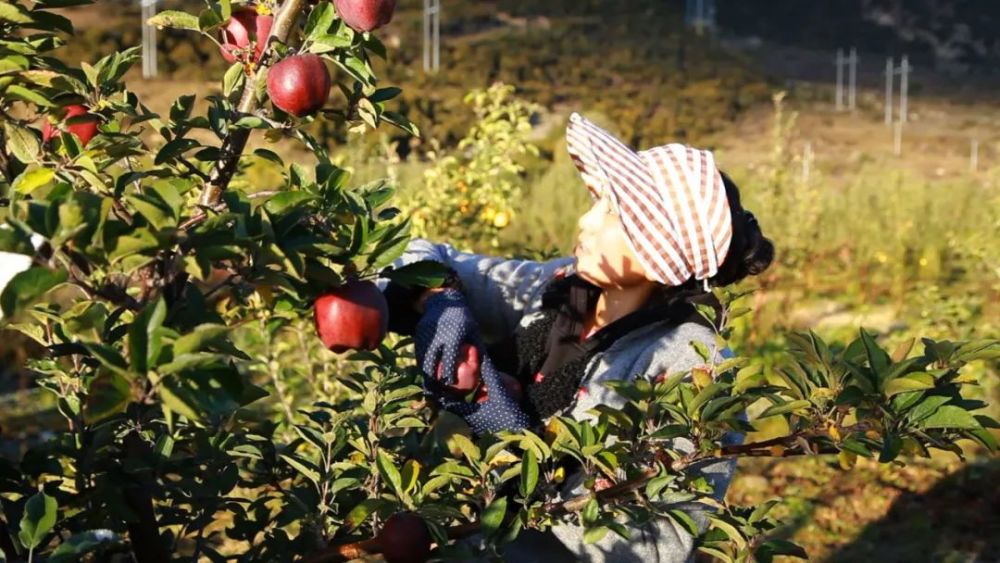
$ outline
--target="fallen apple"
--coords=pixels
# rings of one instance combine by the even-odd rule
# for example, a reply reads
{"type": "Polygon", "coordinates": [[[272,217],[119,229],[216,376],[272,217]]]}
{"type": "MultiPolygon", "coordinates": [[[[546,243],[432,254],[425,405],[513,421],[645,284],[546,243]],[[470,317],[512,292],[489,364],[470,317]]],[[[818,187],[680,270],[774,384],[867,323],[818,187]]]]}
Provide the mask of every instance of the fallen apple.
{"type": "Polygon", "coordinates": [[[273,15],[260,15],[254,7],[244,7],[233,12],[230,19],[221,31],[221,52],[224,59],[231,64],[240,59],[240,54],[253,44],[254,53],[253,62],[258,61],[265,47],[273,22],[273,15]]]}
{"type": "MultiPolygon", "coordinates": [[[[66,130],[78,138],[82,146],[86,146],[93,137],[97,135],[98,131],[98,121],[97,117],[90,114],[86,106],[78,104],[65,106],[63,120],[67,120],[71,118],[83,116],[91,116],[87,120],[80,122],[66,125],[66,130]]],[[[43,142],[47,142],[60,134],[60,130],[55,127],[47,120],[43,124],[42,135],[43,142]]]]}
{"type": "Polygon", "coordinates": [[[424,563],[429,559],[433,540],[429,530],[423,519],[415,514],[407,512],[395,513],[387,519],[377,536],[377,541],[384,559],[389,563],[424,563]]]}
{"type": "Polygon", "coordinates": [[[384,297],[375,284],[369,281],[355,281],[326,292],[317,298],[314,305],[315,326],[321,340],[326,347],[336,353],[343,353],[350,350],[371,350],[377,348],[386,335],[388,326],[388,306],[384,297]]]}
{"type": "Polygon", "coordinates": [[[324,105],[329,95],[331,79],[323,59],[316,55],[309,54],[305,55],[295,55],[284,59],[276,64],[269,70],[267,78],[267,90],[273,105],[288,113],[300,117],[313,113],[324,105]]]}
{"type": "Polygon", "coordinates": [[[388,24],[392,19],[396,5],[396,0],[333,0],[336,10],[342,20],[351,28],[363,32],[368,32],[388,24]]]}

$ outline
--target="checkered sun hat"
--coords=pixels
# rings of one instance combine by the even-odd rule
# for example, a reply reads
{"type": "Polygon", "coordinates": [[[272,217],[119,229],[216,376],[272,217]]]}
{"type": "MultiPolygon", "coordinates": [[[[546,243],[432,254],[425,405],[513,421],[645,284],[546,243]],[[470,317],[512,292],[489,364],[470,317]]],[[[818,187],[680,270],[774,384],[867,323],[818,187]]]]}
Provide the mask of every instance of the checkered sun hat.
{"type": "Polygon", "coordinates": [[[711,152],[692,148],[681,144],[668,144],[637,153],[609,133],[575,112],[571,116],[566,135],[568,150],[592,196],[596,199],[608,188],[630,246],[650,276],[665,285],[679,286],[692,277],[705,282],[716,274],[728,252],[732,237],[731,213],[722,178],[711,152]]]}

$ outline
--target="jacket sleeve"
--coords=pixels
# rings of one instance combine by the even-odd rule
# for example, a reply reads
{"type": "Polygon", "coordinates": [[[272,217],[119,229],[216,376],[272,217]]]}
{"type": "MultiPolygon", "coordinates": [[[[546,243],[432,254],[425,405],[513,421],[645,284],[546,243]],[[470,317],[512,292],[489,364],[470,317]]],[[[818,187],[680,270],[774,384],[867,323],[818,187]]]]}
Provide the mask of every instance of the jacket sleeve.
{"type": "MultiPolygon", "coordinates": [[[[473,315],[481,329],[484,340],[489,343],[503,339],[514,331],[521,319],[539,299],[544,288],[558,270],[574,264],[574,257],[562,257],[543,262],[512,259],[463,252],[446,243],[436,243],[420,238],[411,241],[403,255],[392,264],[396,268],[416,262],[430,260],[441,263],[457,273],[473,315]]],[[[407,300],[410,296],[400,297],[401,293],[396,285],[383,278],[376,282],[390,302],[390,318],[396,308],[409,306],[412,312],[412,303],[399,303],[400,299],[407,300]]]]}

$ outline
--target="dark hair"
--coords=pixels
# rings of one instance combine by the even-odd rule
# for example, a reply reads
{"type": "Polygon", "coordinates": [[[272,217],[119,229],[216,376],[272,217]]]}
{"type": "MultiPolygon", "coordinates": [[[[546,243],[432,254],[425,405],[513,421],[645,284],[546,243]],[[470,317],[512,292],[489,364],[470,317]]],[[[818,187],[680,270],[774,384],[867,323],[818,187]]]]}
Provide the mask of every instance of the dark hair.
{"type": "Polygon", "coordinates": [[[749,276],[760,274],[770,266],[774,258],[775,249],[773,243],[765,237],[755,216],[743,208],[738,187],[725,173],[721,173],[730,207],[733,231],[732,239],[728,253],[716,275],[709,280],[712,285],[721,287],[737,283],[749,276]]]}

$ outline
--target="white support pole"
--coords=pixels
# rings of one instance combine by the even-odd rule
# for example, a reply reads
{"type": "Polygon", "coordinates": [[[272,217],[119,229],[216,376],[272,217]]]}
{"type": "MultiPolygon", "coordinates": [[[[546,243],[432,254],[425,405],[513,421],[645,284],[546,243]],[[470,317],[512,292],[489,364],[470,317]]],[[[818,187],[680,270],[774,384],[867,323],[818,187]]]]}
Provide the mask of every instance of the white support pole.
{"type": "Polygon", "coordinates": [[[441,0],[434,0],[433,39],[433,69],[436,73],[440,66],[440,28],[441,6],[441,0]]]}
{"type": "Polygon", "coordinates": [[[155,77],[158,73],[157,64],[157,53],[156,28],[146,23],[149,18],[153,17],[156,13],[156,0],[142,0],[141,7],[141,13],[142,21],[141,25],[142,35],[142,67],[143,77],[147,79],[155,77]]]}
{"type": "Polygon", "coordinates": [[[979,143],[978,139],[971,139],[970,158],[970,171],[975,174],[978,170],[979,158],[979,143]]]}
{"type": "Polygon", "coordinates": [[[885,100],[884,104],[885,116],[885,124],[891,127],[893,120],[893,94],[895,78],[894,65],[893,57],[887,58],[885,74],[885,100]]]}
{"type": "Polygon", "coordinates": [[[909,64],[907,56],[903,56],[902,59],[900,69],[901,74],[900,93],[900,100],[899,121],[902,123],[908,123],[908,100],[909,78],[909,74],[912,69],[909,64]]]}
{"type": "Polygon", "coordinates": [[[836,111],[842,111],[844,99],[843,86],[843,67],[844,57],[842,49],[838,49],[836,56],[836,111]]]}
{"type": "Polygon", "coordinates": [[[423,34],[424,38],[423,63],[425,72],[436,72],[440,65],[440,0],[424,0],[423,34]]]}
{"type": "Polygon", "coordinates": [[[851,47],[848,63],[849,61],[849,93],[848,106],[851,111],[856,110],[857,88],[857,66],[859,61],[856,48],[851,47]]]}

